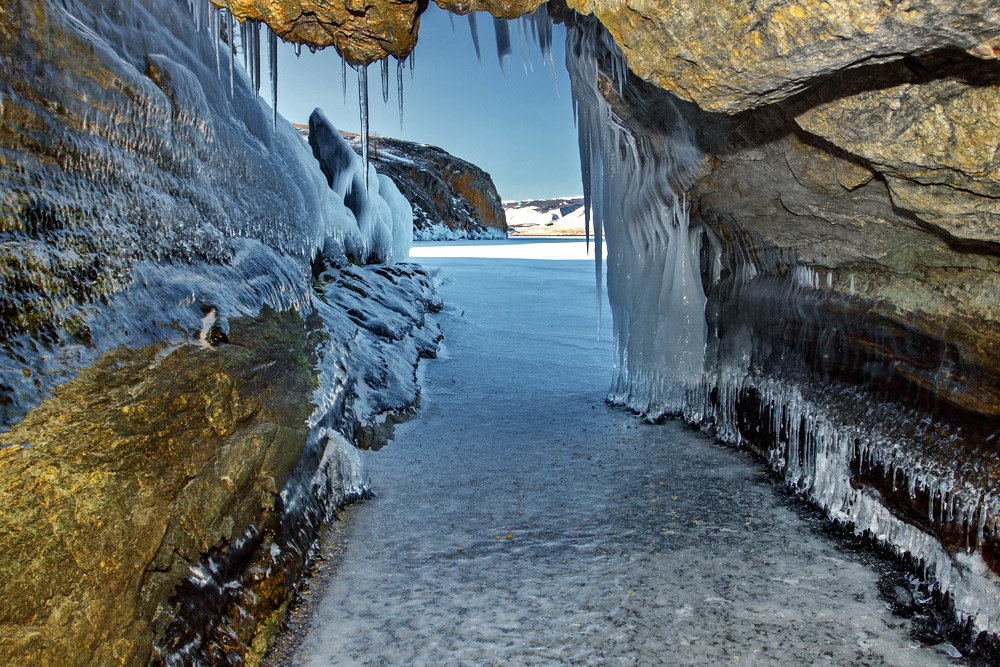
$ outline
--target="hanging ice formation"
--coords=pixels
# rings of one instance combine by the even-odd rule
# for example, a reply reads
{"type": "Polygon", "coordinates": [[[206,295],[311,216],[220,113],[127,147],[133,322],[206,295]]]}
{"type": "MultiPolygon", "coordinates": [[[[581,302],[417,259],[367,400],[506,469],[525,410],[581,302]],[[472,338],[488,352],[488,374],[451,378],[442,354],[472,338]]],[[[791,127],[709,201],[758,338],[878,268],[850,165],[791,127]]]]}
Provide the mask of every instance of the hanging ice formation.
{"type": "Polygon", "coordinates": [[[342,96],[346,101],[347,91],[347,65],[346,58],[341,54],[340,54],[341,70],[342,96]]]}
{"type": "Polygon", "coordinates": [[[220,22],[221,10],[212,5],[210,9],[210,16],[211,18],[210,29],[215,55],[216,76],[221,78],[221,69],[219,44],[221,37],[221,20],[220,22]]]}
{"type": "Polygon", "coordinates": [[[368,92],[367,65],[361,64],[357,66],[359,89],[359,105],[361,125],[362,162],[364,170],[364,184],[367,192],[369,181],[368,169],[369,163],[369,121],[368,92]]]}
{"type": "Polygon", "coordinates": [[[229,69],[230,91],[230,97],[234,96],[235,82],[234,84],[235,72],[235,53],[234,22],[234,18],[231,12],[226,11],[227,21],[227,42],[229,54],[229,69]]]}
{"type": "Polygon", "coordinates": [[[482,66],[482,61],[476,14],[474,12],[467,15],[469,26],[471,36],[476,54],[477,60],[482,66]]]}
{"type": "Polygon", "coordinates": [[[397,90],[397,97],[399,117],[401,131],[403,128],[403,59],[397,59],[396,68],[397,90]]]}
{"type": "Polygon", "coordinates": [[[608,233],[608,291],[612,306],[617,355],[617,368],[611,397],[649,416],[680,412],[686,392],[701,380],[705,347],[705,296],[698,273],[701,231],[690,229],[687,207],[679,192],[699,171],[702,161],[688,127],[679,124],[665,145],[653,145],[648,138],[634,133],[618,119],[599,87],[599,78],[608,77],[619,90],[627,72],[623,56],[606,32],[579,28],[567,31],[567,63],[573,91],[573,103],[578,126],[586,225],[594,234],[596,279],[599,287],[602,280],[602,237],[608,233]],[[660,184],[675,184],[675,190],[660,184]]]}
{"type": "Polygon", "coordinates": [[[496,43],[496,48],[497,58],[502,71],[505,67],[506,59],[511,55],[511,39],[509,26],[506,20],[494,18],[494,23],[496,43]]]}
{"type": "Polygon", "coordinates": [[[388,57],[381,59],[380,68],[382,89],[383,103],[387,105],[389,96],[389,66],[388,57]]]}
{"type": "Polygon", "coordinates": [[[277,35],[268,28],[267,30],[269,49],[268,48],[269,58],[269,65],[272,93],[272,113],[273,127],[277,128],[277,109],[278,87],[278,71],[277,48],[277,35]]]}
{"type": "MultiPolygon", "coordinates": [[[[996,463],[970,459],[959,472],[945,454],[960,446],[962,435],[916,409],[885,401],[873,403],[863,387],[809,379],[810,368],[785,372],[790,357],[767,351],[809,334],[771,333],[778,321],[816,327],[801,304],[819,303],[835,279],[787,257],[766,258],[741,248],[737,237],[727,250],[709,228],[691,221],[684,193],[703,170],[704,158],[682,113],[667,94],[656,98],[656,127],[616,114],[623,100],[628,69],[615,41],[595,20],[579,17],[567,29],[566,56],[578,129],[586,217],[593,230],[598,259],[603,235],[607,242],[607,288],[613,314],[617,365],[608,400],[634,409],[653,421],[667,414],[681,415],[690,423],[712,428],[722,441],[754,447],[790,485],[822,506],[830,516],[913,557],[975,630],[1000,631],[1000,584],[979,553],[985,537],[1000,529],[1000,500],[988,472],[996,463]],[[853,483],[864,474],[884,479],[892,491],[905,490],[912,502],[924,502],[928,519],[937,531],[964,533],[966,548],[950,555],[933,534],[899,518],[874,487],[853,483]],[[743,427],[757,416],[756,440],[745,444],[743,427]]],[[[600,258],[595,264],[600,281],[600,258]]]]}

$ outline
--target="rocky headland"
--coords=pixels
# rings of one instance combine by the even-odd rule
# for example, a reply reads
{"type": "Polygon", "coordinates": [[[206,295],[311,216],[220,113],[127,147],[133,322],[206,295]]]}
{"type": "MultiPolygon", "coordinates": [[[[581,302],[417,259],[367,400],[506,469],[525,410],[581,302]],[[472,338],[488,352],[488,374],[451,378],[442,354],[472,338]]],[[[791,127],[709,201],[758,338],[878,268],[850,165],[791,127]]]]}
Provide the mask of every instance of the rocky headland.
{"type": "MultiPolygon", "coordinates": [[[[434,146],[390,138],[369,136],[369,156],[378,173],[389,177],[413,208],[413,238],[417,240],[506,239],[507,227],[505,211],[490,175],[479,167],[434,146]]],[[[340,130],[341,135],[357,154],[361,155],[361,135],[340,130]]],[[[306,125],[294,125],[305,140],[309,142],[311,121],[306,125]]]]}

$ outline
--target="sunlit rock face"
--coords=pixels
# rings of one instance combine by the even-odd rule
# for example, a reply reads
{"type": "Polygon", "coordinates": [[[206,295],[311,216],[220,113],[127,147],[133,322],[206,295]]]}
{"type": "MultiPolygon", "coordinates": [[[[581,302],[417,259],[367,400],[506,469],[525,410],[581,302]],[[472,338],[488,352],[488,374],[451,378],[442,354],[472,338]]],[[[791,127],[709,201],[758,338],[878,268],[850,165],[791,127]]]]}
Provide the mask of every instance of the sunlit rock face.
{"type": "Polygon", "coordinates": [[[420,13],[426,5],[426,0],[390,0],[373,2],[366,0],[212,0],[216,6],[227,9],[241,20],[263,21],[284,40],[320,48],[334,45],[350,63],[369,63],[391,55],[397,58],[405,58],[416,44],[420,13]]]}
{"type": "Polygon", "coordinates": [[[732,113],[785,99],[816,85],[823,76],[859,67],[897,60],[904,54],[919,55],[942,49],[957,49],[984,58],[997,58],[1000,9],[991,0],[920,0],[900,3],[858,2],[851,0],[770,0],[749,5],[742,1],[624,2],[620,0],[568,0],[567,5],[582,13],[593,13],[605,25],[621,47],[629,66],[638,76],[699,105],[706,110],[732,113]]]}

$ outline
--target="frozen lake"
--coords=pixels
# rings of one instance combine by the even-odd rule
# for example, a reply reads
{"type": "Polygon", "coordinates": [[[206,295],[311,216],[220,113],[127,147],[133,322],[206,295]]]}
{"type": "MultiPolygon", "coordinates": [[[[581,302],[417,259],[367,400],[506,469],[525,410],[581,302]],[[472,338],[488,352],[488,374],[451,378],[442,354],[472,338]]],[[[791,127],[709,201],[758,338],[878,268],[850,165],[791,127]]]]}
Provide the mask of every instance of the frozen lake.
{"type": "Polygon", "coordinates": [[[446,308],[438,318],[446,337],[441,359],[424,364],[424,400],[417,417],[397,428],[395,442],[367,456],[377,497],[345,512],[331,548],[331,575],[295,659],[296,664],[339,664],[766,663],[938,664],[951,662],[944,654],[922,646],[907,635],[907,621],[893,616],[876,592],[877,572],[816,529],[817,522],[794,510],[755,461],[675,422],[651,426],[602,402],[611,378],[613,358],[608,322],[599,341],[596,336],[594,270],[581,241],[522,240],[507,242],[420,244],[413,251],[414,260],[439,271],[446,308]]]}

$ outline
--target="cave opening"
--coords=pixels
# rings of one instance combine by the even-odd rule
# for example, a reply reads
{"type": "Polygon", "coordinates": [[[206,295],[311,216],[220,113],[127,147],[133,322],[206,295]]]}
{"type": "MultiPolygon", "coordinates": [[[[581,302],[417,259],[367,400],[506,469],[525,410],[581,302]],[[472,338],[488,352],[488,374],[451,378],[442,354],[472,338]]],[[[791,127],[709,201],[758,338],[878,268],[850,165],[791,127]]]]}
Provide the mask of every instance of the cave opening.
{"type": "Polygon", "coordinates": [[[381,645],[380,660],[538,658],[567,662],[607,655],[734,657],[739,649],[778,659],[808,658],[826,640],[830,660],[863,660],[907,650],[913,659],[994,656],[1000,607],[998,339],[1000,87],[995,13],[913,9],[903,23],[889,6],[832,25],[809,7],[763,14],[750,5],[689,12],[621,3],[523,4],[528,17],[506,23],[511,7],[471,1],[343,3],[305,12],[272,12],[277,3],[221,2],[253,23],[201,1],[27,0],[0,16],[4,64],[0,105],[3,316],[2,408],[0,561],[15,563],[0,596],[34,592],[10,608],[11,652],[27,663],[83,655],[171,661],[261,658],[306,567],[322,552],[318,536],[352,500],[377,498],[347,512],[363,539],[349,544],[326,609],[346,624],[317,629],[309,645],[360,661],[381,645]],[[774,492],[773,479],[850,532],[895,552],[914,566],[877,585],[890,605],[922,620],[918,634],[935,649],[914,648],[880,615],[874,644],[863,598],[872,574],[825,548],[774,492]],[[502,199],[531,200],[543,230],[574,216],[586,239],[485,240],[515,215],[502,199]],[[311,55],[278,39],[265,20],[283,35],[329,47],[311,55]],[[421,244],[420,239],[454,232],[481,239],[421,244]],[[118,611],[138,621],[113,645],[118,611]],[[15,564],[38,540],[39,568],[15,564]]]}

